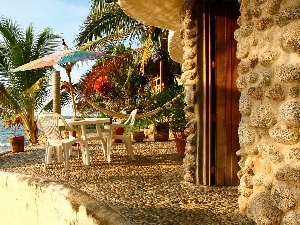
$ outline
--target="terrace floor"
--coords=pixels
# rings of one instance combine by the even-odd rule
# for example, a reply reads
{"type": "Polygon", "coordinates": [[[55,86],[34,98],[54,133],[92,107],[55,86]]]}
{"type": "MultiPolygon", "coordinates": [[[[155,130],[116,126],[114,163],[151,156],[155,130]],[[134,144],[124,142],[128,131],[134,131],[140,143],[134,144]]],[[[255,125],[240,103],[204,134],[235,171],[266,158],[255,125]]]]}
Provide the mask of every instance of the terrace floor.
{"type": "Polygon", "coordinates": [[[62,173],[63,164],[52,164],[45,171],[43,167],[44,157],[44,144],[33,146],[27,146],[24,153],[8,153],[0,156],[0,170],[36,176],[68,185],[87,194],[99,202],[106,204],[115,212],[124,217],[132,225],[148,225],[152,224],[167,225],[242,225],[254,224],[238,212],[238,187],[204,186],[197,186],[183,181],[183,160],[177,156],[176,149],[174,141],[156,142],[150,140],[139,143],[133,143],[136,160],[132,160],[129,156],[126,156],[124,146],[120,144],[113,148],[110,163],[106,161],[102,153],[101,145],[95,141],[90,143],[91,155],[91,166],[84,166],[81,160],[77,158],[76,154],[70,158],[70,170],[62,173]]]}

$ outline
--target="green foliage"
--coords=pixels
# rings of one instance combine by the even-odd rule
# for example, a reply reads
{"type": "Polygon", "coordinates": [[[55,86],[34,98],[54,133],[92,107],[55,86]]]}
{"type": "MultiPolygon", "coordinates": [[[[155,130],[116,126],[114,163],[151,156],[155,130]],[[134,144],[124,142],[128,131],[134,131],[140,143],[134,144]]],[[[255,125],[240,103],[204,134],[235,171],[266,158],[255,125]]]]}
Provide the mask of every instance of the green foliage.
{"type": "Polygon", "coordinates": [[[138,131],[142,129],[146,129],[150,126],[149,125],[153,124],[153,121],[151,119],[147,118],[143,118],[139,119],[136,119],[134,125],[132,129],[132,131],[138,131]]]}
{"type": "Polygon", "coordinates": [[[175,101],[173,103],[171,106],[167,107],[158,113],[152,118],[155,124],[156,123],[161,123],[168,122],[171,130],[175,131],[176,130],[184,130],[186,126],[186,122],[184,108],[186,105],[184,101],[183,88],[183,86],[176,83],[169,88],[164,90],[157,94],[152,94],[148,106],[147,111],[150,111],[154,109],[158,108],[162,106],[166,103],[171,101],[174,98],[180,94],[181,94],[179,98],[175,101]]]}
{"type": "Polygon", "coordinates": [[[184,95],[182,94],[179,99],[174,102],[174,103],[170,108],[170,121],[169,119],[170,129],[173,131],[183,131],[186,127],[187,122],[185,118],[185,115],[184,108],[186,105],[186,103],[184,101],[184,95]]]}
{"type": "MultiPolygon", "coordinates": [[[[178,85],[179,84],[174,84],[167,89],[163,89],[161,92],[157,93],[151,93],[150,96],[148,96],[149,101],[147,105],[146,106],[146,111],[150,111],[161,107],[162,106],[166,103],[170,101],[180,93],[182,92],[182,86],[178,85]]],[[[159,117],[168,117],[168,116],[170,113],[169,108],[167,108],[161,112],[158,116],[159,117]]]]}

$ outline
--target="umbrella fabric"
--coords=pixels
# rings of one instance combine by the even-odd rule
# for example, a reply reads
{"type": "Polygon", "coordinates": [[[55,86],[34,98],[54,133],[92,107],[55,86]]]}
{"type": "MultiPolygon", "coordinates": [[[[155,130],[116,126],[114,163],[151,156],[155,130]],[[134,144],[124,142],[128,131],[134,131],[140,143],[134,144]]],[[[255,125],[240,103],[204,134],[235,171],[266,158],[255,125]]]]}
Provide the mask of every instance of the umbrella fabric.
{"type": "Polygon", "coordinates": [[[109,57],[109,55],[107,55],[101,52],[83,51],[73,50],[61,50],[63,51],[58,51],[38,59],[30,62],[11,70],[13,72],[29,70],[41,68],[58,64],[63,64],[76,62],[81,61],[94,60],[103,57],[109,57]]]}
{"type": "Polygon", "coordinates": [[[11,70],[11,72],[15,72],[29,70],[33,69],[42,68],[48,66],[52,66],[53,64],[48,61],[45,61],[41,58],[33,61],[32,61],[29,63],[23,65],[11,70]]]}
{"type": "Polygon", "coordinates": [[[64,55],[58,62],[58,64],[64,64],[70,62],[84,61],[89,60],[93,60],[97,59],[101,57],[107,56],[109,56],[105,54],[100,52],[81,51],[80,51],[75,51],[69,54],[64,55]]]}

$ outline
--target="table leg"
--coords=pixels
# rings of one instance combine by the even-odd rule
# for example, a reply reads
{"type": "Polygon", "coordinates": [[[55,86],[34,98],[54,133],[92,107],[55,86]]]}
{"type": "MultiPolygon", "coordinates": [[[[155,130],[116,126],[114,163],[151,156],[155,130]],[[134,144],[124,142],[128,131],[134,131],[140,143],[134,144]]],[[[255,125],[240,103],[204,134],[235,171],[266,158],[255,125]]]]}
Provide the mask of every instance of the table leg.
{"type": "Polygon", "coordinates": [[[98,123],[97,122],[96,127],[97,133],[99,138],[102,143],[103,147],[103,152],[105,158],[107,154],[107,143],[102,134],[100,124],[98,123]]]}
{"type": "Polygon", "coordinates": [[[57,146],[55,147],[54,147],[56,151],[57,158],[57,162],[60,163],[62,163],[62,147],[58,146],[57,146]]]}
{"type": "Polygon", "coordinates": [[[85,125],[81,125],[82,133],[82,137],[84,145],[84,153],[82,159],[83,157],[83,163],[86,165],[90,165],[90,160],[89,149],[88,142],[87,138],[86,127],[85,125]]]}

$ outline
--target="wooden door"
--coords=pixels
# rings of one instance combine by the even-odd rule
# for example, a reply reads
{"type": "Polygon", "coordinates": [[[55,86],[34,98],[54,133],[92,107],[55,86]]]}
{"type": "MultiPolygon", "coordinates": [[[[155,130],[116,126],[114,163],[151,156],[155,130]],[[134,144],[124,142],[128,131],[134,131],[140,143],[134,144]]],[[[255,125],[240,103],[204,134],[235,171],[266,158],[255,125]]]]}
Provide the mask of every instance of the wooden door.
{"type": "Polygon", "coordinates": [[[237,176],[238,169],[238,158],[236,154],[239,148],[238,133],[238,125],[240,120],[240,116],[238,108],[239,94],[236,85],[238,60],[236,58],[236,48],[237,44],[234,38],[234,31],[238,28],[237,19],[239,16],[239,4],[232,2],[218,0],[211,3],[207,6],[208,14],[208,26],[207,26],[209,37],[208,51],[207,55],[209,59],[208,72],[209,88],[208,103],[209,101],[208,118],[210,118],[208,122],[209,132],[208,136],[210,157],[210,185],[239,185],[239,180],[237,176]]]}

